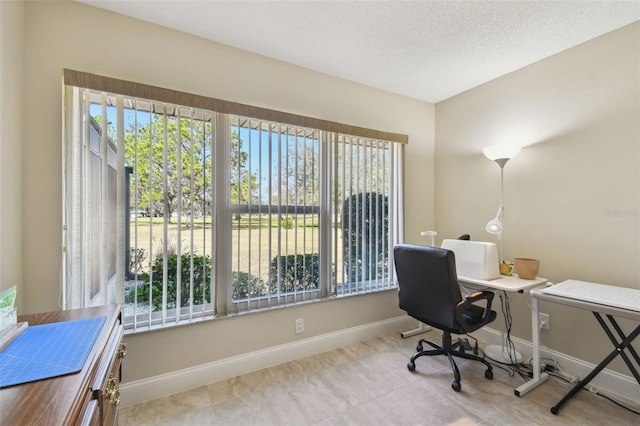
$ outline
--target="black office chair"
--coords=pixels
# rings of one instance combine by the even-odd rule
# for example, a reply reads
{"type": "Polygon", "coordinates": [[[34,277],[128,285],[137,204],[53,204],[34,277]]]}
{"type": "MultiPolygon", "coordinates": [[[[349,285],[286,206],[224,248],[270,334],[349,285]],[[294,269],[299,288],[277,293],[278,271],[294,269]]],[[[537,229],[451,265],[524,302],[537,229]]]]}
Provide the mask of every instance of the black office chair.
{"type": "Polygon", "coordinates": [[[417,352],[411,358],[406,367],[411,371],[415,371],[415,360],[422,356],[447,355],[452,367],[455,378],[452,384],[453,391],[460,391],[461,387],[459,371],[453,357],[459,357],[479,361],[486,365],[485,378],[493,379],[492,365],[477,355],[477,344],[472,354],[466,353],[461,342],[452,343],[451,334],[465,334],[476,330],[495,320],[496,312],[491,310],[491,304],[494,294],[489,291],[479,291],[462,299],[457,277],[454,252],[440,248],[405,244],[401,244],[394,247],[395,266],[399,285],[399,306],[410,316],[442,331],[442,345],[437,344],[427,339],[420,339],[417,346],[417,352]],[[429,344],[434,350],[423,350],[423,343],[429,344]],[[481,300],[486,303],[475,304],[481,300]]]}

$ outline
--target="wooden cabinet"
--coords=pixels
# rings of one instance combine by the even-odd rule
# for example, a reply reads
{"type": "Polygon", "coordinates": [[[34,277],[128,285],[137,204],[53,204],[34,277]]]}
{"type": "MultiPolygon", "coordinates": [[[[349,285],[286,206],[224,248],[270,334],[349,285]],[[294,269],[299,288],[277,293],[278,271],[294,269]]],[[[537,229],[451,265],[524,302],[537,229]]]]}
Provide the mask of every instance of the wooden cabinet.
{"type": "Polygon", "coordinates": [[[80,309],[20,316],[17,321],[27,321],[30,326],[49,323],[102,316],[107,317],[81,371],[77,373],[23,384],[0,389],[0,425],[111,425],[116,424],[120,394],[121,365],[126,349],[122,341],[123,333],[120,310],[118,304],[80,309]]]}

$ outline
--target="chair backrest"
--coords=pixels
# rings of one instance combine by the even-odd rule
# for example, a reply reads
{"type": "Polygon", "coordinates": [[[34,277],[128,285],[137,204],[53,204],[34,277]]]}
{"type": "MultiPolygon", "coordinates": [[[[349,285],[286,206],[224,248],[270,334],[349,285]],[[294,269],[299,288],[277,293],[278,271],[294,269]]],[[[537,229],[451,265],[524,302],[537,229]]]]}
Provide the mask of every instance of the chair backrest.
{"type": "Polygon", "coordinates": [[[405,244],[400,244],[394,247],[394,258],[399,287],[399,306],[411,316],[425,323],[441,329],[452,330],[457,328],[455,317],[455,307],[462,299],[457,278],[454,253],[450,250],[434,247],[405,244]]]}

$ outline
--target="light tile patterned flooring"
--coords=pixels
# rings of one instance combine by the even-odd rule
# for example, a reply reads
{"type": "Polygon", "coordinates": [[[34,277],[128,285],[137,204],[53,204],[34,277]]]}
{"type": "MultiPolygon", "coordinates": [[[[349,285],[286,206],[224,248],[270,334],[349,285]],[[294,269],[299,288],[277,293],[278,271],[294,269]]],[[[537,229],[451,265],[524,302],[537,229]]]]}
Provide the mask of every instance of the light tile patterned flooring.
{"type": "Polygon", "coordinates": [[[462,379],[462,390],[458,393],[451,389],[452,374],[448,360],[443,356],[419,358],[416,362],[416,372],[408,372],[406,365],[420,337],[427,337],[439,341],[439,333],[431,331],[424,334],[404,339],[397,334],[389,335],[286,363],[163,398],[120,409],[119,425],[309,425],[325,426],[344,425],[560,425],[640,425],[640,416],[630,412],[597,395],[584,391],[580,392],[562,408],[557,416],[548,411],[571,388],[567,385],[553,379],[521,398],[516,397],[513,391],[523,380],[499,368],[494,368],[494,380],[484,379],[485,366],[474,361],[457,359],[462,379]]]}

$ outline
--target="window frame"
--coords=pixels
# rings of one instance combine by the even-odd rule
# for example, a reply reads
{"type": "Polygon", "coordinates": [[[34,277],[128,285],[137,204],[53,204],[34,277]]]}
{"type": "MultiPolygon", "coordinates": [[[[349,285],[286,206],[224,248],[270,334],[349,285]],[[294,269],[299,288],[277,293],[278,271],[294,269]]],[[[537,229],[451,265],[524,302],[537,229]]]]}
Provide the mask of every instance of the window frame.
{"type": "MultiPolygon", "coordinates": [[[[296,126],[319,130],[320,145],[319,192],[319,226],[320,264],[320,289],[307,291],[317,295],[302,301],[321,300],[329,297],[368,293],[393,288],[382,285],[379,289],[372,283],[362,291],[340,292],[336,281],[332,277],[332,263],[338,255],[332,252],[333,243],[338,236],[338,231],[331,232],[332,220],[339,213],[335,194],[331,193],[332,185],[331,180],[337,176],[332,160],[336,158],[336,151],[340,138],[360,138],[385,141],[395,144],[393,163],[397,193],[392,190],[389,208],[398,214],[392,229],[389,229],[389,243],[402,241],[403,230],[402,209],[402,166],[404,154],[403,146],[408,142],[408,136],[390,132],[385,132],[251,106],[131,82],[65,69],[63,73],[64,85],[93,90],[123,96],[173,104],[179,108],[186,107],[202,109],[212,113],[213,143],[212,162],[215,166],[212,171],[212,253],[212,301],[200,306],[203,318],[192,318],[187,308],[176,307],[173,311],[167,310],[162,316],[148,315],[148,325],[137,329],[131,325],[139,320],[130,316],[124,319],[127,332],[137,332],[182,323],[180,318],[189,316],[191,322],[245,311],[241,309],[228,309],[233,305],[231,285],[213,285],[222,282],[231,282],[230,253],[228,244],[231,228],[224,226],[237,209],[251,211],[252,205],[231,205],[228,186],[216,182],[228,182],[230,151],[231,129],[229,117],[246,117],[271,123],[296,126]]],[[[391,246],[388,246],[389,262],[392,271],[391,246]]],[[[117,176],[124,186],[124,170],[117,176]]],[[[65,115],[65,126],[73,126],[65,115]]],[[[118,164],[124,166],[124,160],[118,159],[118,164]]],[[[278,303],[269,308],[279,308],[278,303]]],[[[124,140],[124,135],[119,135],[120,140],[124,140]]],[[[389,280],[396,280],[390,275],[389,280]]]]}

